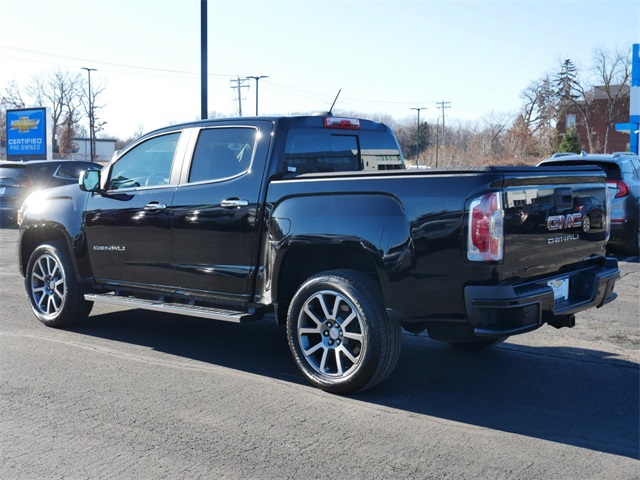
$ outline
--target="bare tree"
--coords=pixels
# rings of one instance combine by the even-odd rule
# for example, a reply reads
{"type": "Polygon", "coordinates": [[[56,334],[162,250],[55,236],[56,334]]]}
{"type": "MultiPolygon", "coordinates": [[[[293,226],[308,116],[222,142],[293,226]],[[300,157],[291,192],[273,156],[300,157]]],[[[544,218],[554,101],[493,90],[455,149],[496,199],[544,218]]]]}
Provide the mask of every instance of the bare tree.
{"type": "Polygon", "coordinates": [[[23,98],[18,85],[16,81],[10,81],[2,94],[0,94],[0,143],[6,143],[6,111],[12,109],[25,108],[26,104],[23,98]]]}
{"type": "Polygon", "coordinates": [[[25,108],[26,104],[23,98],[18,85],[16,81],[12,80],[8,84],[3,94],[0,94],[0,106],[5,109],[20,108],[25,108]]]}
{"type": "Polygon", "coordinates": [[[496,159],[501,158],[504,152],[502,142],[504,135],[512,120],[512,116],[506,113],[492,112],[481,119],[484,124],[484,128],[481,132],[479,138],[481,146],[481,150],[484,156],[496,159]]]}
{"type": "Polygon", "coordinates": [[[76,110],[81,93],[81,87],[82,83],[80,73],[75,75],[57,69],[50,74],[46,76],[42,74],[33,77],[26,88],[27,93],[34,99],[37,105],[46,106],[50,106],[51,110],[52,132],[52,144],[56,145],[56,139],[60,133],[59,128],[67,115],[73,122],[73,117],[69,117],[70,113],[76,110]]]}
{"type": "Polygon", "coordinates": [[[89,132],[92,138],[96,138],[96,134],[103,130],[107,122],[103,121],[100,121],[98,114],[104,106],[98,103],[101,95],[106,89],[105,85],[101,83],[92,82],[90,93],[88,87],[88,82],[83,80],[82,85],[81,103],[85,114],[87,116],[90,130],[93,126],[93,132],[89,132]]]}
{"type": "Polygon", "coordinates": [[[520,113],[518,114],[505,135],[504,153],[516,159],[518,163],[530,163],[534,160],[551,152],[557,134],[555,127],[557,115],[559,109],[557,92],[553,81],[548,74],[532,82],[522,91],[521,96],[523,102],[520,113]]]}
{"type": "Polygon", "coordinates": [[[629,85],[631,74],[631,57],[628,51],[618,51],[610,52],[600,46],[594,53],[594,77],[596,84],[593,89],[597,90],[595,94],[605,95],[607,100],[606,109],[607,124],[606,128],[604,144],[604,152],[607,153],[611,129],[614,128],[615,124],[625,112],[620,108],[624,99],[628,98],[629,94],[629,85]]]}

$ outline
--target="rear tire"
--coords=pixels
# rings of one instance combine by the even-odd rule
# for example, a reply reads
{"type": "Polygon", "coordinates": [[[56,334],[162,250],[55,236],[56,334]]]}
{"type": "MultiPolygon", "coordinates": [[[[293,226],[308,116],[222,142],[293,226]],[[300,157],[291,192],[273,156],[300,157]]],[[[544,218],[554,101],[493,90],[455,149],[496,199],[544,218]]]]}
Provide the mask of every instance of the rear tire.
{"type": "Polygon", "coordinates": [[[328,392],[342,394],[358,392],[372,387],[383,381],[393,370],[400,354],[400,325],[388,318],[377,283],[363,273],[350,270],[334,270],[318,274],[305,281],[294,296],[289,309],[287,321],[287,335],[290,348],[298,368],[313,385],[328,392]]]}
{"type": "Polygon", "coordinates": [[[58,328],[74,325],[88,316],[94,303],[84,300],[85,286],[77,282],[70,257],[65,244],[61,241],[53,241],[36,248],[31,255],[27,267],[25,279],[25,285],[32,309],[37,318],[46,326],[58,328]]]}

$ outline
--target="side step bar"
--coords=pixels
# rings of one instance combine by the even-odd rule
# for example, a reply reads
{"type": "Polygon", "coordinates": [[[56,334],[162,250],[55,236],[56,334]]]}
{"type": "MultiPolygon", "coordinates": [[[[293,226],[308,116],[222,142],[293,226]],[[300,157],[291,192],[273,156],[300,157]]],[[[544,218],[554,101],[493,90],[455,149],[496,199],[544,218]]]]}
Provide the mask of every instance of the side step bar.
{"type": "Polygon", "coordinates": [[[243,323],[262,318],[262,311],[254,309],[249,311],[227,310],[192,304],[176,303],[166,302],[161,298],[157,300],[146,299],[142,299],[117,295],[111,293],[107,294],[97,294],[91,293],[84,295],[85,300],[95,302],[105,303],[168,313],[191,316],[230,322],[235,323],[243,323]]]}

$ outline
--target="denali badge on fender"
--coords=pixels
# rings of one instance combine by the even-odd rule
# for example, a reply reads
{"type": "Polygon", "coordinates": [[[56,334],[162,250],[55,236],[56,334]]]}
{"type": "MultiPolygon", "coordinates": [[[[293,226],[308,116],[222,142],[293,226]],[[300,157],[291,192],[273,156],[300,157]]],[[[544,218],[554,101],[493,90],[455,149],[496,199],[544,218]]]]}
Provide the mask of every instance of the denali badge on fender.
{"type": "Polygon", "coordinates": [[[127,247],[121,246],[95,246],[94,245],[93,250],[98,251],[125,251],[127,247]]]}

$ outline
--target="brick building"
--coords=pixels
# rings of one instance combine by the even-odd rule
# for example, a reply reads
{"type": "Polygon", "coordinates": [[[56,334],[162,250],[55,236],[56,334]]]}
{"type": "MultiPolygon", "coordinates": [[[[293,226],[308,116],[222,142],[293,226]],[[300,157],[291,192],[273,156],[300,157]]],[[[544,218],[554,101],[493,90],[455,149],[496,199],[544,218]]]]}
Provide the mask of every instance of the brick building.
{"type": "Polygon", "coordinates": [[[628,85],[612,86],[612,97],[622,88],[622,95],[615,107],[614,116],[610,125],[607,152],[604,152],[605,139],[607,126],[609,119],[608,110],[609,102],[608,97],[603,87],[597,87],[591,92],[592,100],[589,111],[594,152],[589,152],[589,144],[583,115],[575,105],[568,106],[565,112],[561,114],[557,125],[558,133],[562,137],[571,126],[575,126],[579,136],[582,149],[589,153],[611,153],[629,150],[629,135],[615,130],[615,124],[629,122],[630,90],[628,85]]]}

